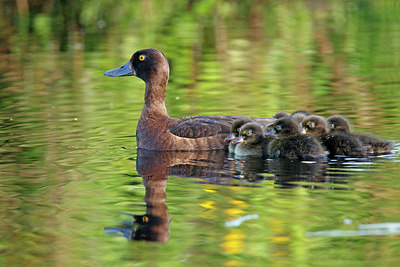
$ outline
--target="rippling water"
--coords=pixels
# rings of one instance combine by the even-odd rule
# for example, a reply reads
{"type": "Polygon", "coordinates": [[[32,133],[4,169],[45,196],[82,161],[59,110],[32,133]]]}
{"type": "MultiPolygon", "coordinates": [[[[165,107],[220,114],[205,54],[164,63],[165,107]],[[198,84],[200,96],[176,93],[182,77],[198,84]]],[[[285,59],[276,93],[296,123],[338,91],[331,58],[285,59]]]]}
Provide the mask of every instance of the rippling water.
{"type": "Polygon", "coordinates": [[[0,266],[40,265],[87,266],[169,266],[192,265],[229,266],[256,265],[307,265],[342,266],[375,265],[396,266],[400,261],[400,180],[400,139],[398,133],[400,114],[399,36],[398,15],[390,15],[386,6],[372,3],[331,1],[329,5],[300,1],[291,6],[284,3],[262,4],[255,0],[247,14],[239,13],[242,7],[228,1],[210,8],[204,0],[177,17],[167,10],[164,18],[155,7],[146,27],[140,30],[110,21],[101,48],[89,31],[84,41],[74,35],[70,40],[75,43],[69,51],[41,50],[38,44],[44,37],[33,32],[28,40],[18,42],[6,31],[0,31],[0,36],[10,40],[0,51],[0,266]],[[111,78],[103,76],[103,72],[124,64],[134,51],[145,47],[155,47],[163,51],[171,63],[171,74],[166,103],[170,116],[175,117],[203,114],[216,115],[220,114],[270,116],[281,110],[292,111],[303,109],[325,116],[342,113],[351,119],[356,132],[369,133],[394,142],[395,147],[390,155],[362,159],[339,158],[318,162],[300,162],[261,159],[235,160],[224,152],[196,153],[156,153],[136,149],[136,126],[143,105],[144,83],[136,78],[111,78]],[[175,18],[162,27],[158,20],[175,18]]]}

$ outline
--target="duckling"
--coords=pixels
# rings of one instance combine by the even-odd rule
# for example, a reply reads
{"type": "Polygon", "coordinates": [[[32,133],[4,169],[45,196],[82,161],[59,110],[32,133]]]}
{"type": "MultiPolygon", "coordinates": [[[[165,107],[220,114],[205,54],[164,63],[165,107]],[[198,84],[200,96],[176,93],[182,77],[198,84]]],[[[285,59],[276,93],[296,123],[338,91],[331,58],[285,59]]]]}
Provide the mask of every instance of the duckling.
{"type": "Polygon", "coordinates": [[[232,141],[231,142],[236,145],[235,150],[235,156],[243,157],[244,156],[252,156],[261,157],[267,154],[267,151],[269,139],[264,136],[264,132],[260,124],[253,122],[249,122],[245,124],[240,128],[239,137],[232,141]]]}
{"type": "Polygon", "coordinates": [[[375,136],[351,133],[351,127],[350,123],[344,116],[338,115],[334,115],[327,118],[327,122],[329,126],[330,133],[334,134],[339,132],[348,134],[354,138],[358,139],[363,145],[369,147],[367,151],[370,154],[375,155],[386,154],[390,153],[394,146],[392,142],[382,140],[375,136]]]}
{"type": "Polygon", "coordinates": [[[281,111],[277,113],[272,117],[276,119],[289,118],[290,114],[289,113],[284,111],[281,111]]]}
{"type": "Polygon", "coordinates": [[[299,123],[300,126],[302,122],[307,116],[311,115],[306,111],[302,110],[301,110],[294,112],[289,116],[289,118],[294,120],[299,123]]]}
{"type": "Polygon", "coordinates": [[[298,110],[294,112],[290,115],[292,117],[297,114],[301,114],[306,116],[310,116],[311,114],[308,112],[304,110],[298,110]]]}
{"type": "Polygon", "coordinates": [[[274,137],[278,138],[271,141],[268,146],[268,155],[272,158],[280,158],[304,160],[312,160],[325,158],[327,156],[327,152],[323,148],[319,142],[313,137],[308,135],[301,135],[301,130],[299,125],[296,121],[286,118],[288,119],[280,119],[274,123],[273,130],[266,134],[267,137],[274,137]]]}
{"type": "Polygon", "coordinates": [[[349,135],[344,133],[342,134],[330,134],[327,127],[327,123],[323,117],[315,115],[312,115],[305,118],[302,123],[303,128],[306,134],[315,136],[319,138],[321,142],[326,148],[329,152],[331,156],[340,155],[344,156],[357,157],[367,157],[366,148],[355,138],[353,138],[349,135]]]}
{"type": "Polygon", "coordinates": [[[230,154],[235,152],[235,147],[237,146],[236,142],[235,145],[232,141],[238,137],[239,137],[240,133],[240,127],[247,123],[252,122],[254,122],[254,120],[250,118],[240,118],[242,119],[238,119],[233,122],[230,129],[230,133],[224,140],[228,142],[229,142],[228,150],[230,154]]]}
{"type": "MultiPolygon", "coordinates": [[[[112,70],[107,71],[103,74],[111,77],[134,76],[141,78],[145,83],[145,91],[144,104],[140,118],[137,125],[136,138],[138,148],[156,151],[184,151],[219,150],[226,149],[225,136],[230,133],[230,128],[234,120],[244,118],[241,116],[231,116],[227,115],[219,116],[195,116],[180,118],[171,118],[168,113],[165,104],[166,89],[169,77],[169,65],[167,60],[163,53],[155,49],[144,49],[135,52],[129,61],[120,67],[112,70]]],[[[276,119],[270,118],[253,118],[261,123],[270,123],[276,119]]]]}

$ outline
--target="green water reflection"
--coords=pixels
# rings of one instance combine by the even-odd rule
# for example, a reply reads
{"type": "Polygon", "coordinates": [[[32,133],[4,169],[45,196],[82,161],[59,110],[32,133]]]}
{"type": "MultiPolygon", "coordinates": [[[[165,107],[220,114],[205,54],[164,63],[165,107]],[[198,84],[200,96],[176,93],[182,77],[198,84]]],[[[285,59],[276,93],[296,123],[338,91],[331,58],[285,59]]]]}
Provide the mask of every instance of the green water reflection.
{"type": "Polygon", "coordinates": [[[192,265],[228,266],[256,265],[353,266],[377,265],[394,266],[400,262],[400,235],[337,237],[308,237],[309,232],[336,230],[358,230],[358,225],[386,222],[400,222],[399,142],[400,100],[400,7],[396,1],[206,1],[78,1],[0,1],[0,266],[87,266],[169,266],[192,265]],[[102,75],[104,71],[124,64],[135,50],[152,47],[164,52],[170,62],[171,72],[166,101],[169,114],[174,117],[204,114],[216,115],[220,114],[270,116],[281,110],[291,111],[303,109],[323,115],[342,114],[350,117],[356,131],[374,134],[396,142],[392,155],[361,160],[349,159],[319,163],[288,163],[273,161],[234,162],[225,155],[142,155],[135,147],[136,125],[143,105],[144,83],[136,78],[111,79],[102,75]],[[121,232],[106,229],[128,230],[139,239],[150,237],[161,242],[128,242],[121,232]],[[236,227],[226,227],[224,223],[253,213],[259,216],[236,227]],[[158,224],[148,226],[149,232],[140,232],[131,215],[144,222],[157,218],[158,224]]]}

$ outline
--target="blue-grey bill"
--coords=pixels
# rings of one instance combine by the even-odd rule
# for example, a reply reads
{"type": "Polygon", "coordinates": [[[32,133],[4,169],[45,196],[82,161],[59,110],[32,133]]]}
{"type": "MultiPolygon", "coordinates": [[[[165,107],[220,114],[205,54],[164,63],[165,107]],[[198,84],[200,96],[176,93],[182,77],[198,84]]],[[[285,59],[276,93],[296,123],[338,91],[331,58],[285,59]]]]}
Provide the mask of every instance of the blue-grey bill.
{"type": "Polygon", "coordinates": [[[135,76],[135,74],[133,70],[130,67],[129,60],[128,62],[121,66],[121,67],[104,72],[104,75],[112,77],[130,76],[135,76]]]}

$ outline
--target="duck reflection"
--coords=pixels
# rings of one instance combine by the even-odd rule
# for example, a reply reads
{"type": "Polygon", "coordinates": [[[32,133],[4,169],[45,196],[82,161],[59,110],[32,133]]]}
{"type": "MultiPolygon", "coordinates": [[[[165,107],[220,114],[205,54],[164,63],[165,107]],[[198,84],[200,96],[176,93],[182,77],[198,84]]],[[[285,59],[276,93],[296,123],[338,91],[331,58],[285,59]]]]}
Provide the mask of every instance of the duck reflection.
{"type": "Polygon", "coordinates": [[[145,189],[146,214],[142,215],[127,214],[133,217],[132,222],[116,227],[111,227],[104,229],[109,233],[122,235],[131,240],[141,240],[161,242],[168,242],[171,218],[168,214],[168,208],[166,204],[166,184],[170,176],[186,178],[191,178],[191,182],[222,185],[223,186],[236,186],[257,187],[262,186],[263,180],[273,180],[276,185],[281,188],[289,188],[304,187],[310,189],[346,189],[346,187],[337,187],[332,184],[346,184],[352,174],[351,169],[357,166],[357,162],[350,164],[344,159],[342,164],[339,160],[334,162],[327,160],[312,161],[308,162],[282,159],[268,160],[262,157],[258,158],[253,157],[236,159],[228,158],[228,151],[166,152],[158,152],[138,149],[136,163],[137,172],[142,178],[145,189]]]}

